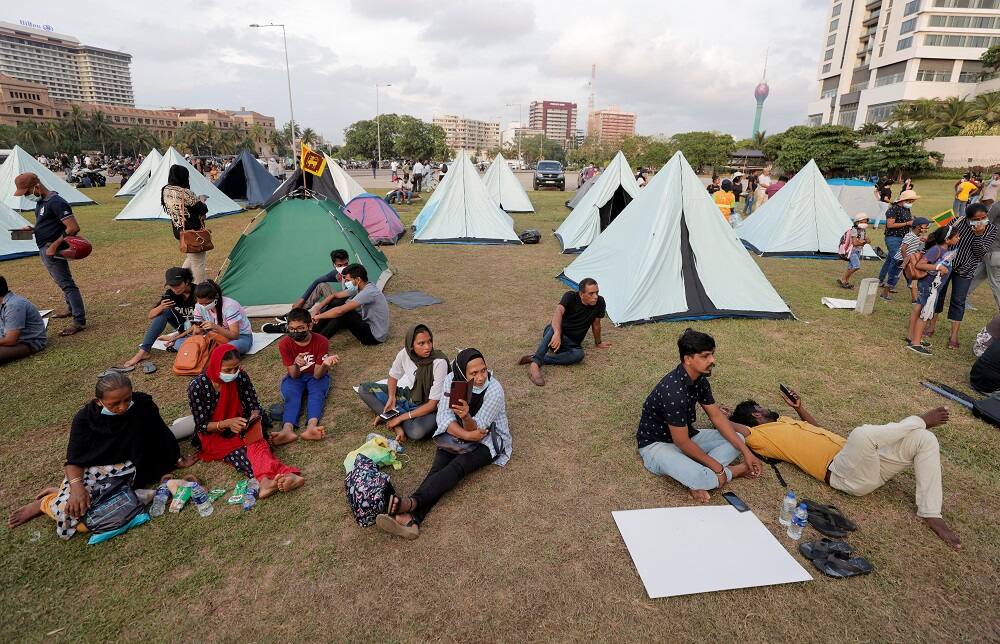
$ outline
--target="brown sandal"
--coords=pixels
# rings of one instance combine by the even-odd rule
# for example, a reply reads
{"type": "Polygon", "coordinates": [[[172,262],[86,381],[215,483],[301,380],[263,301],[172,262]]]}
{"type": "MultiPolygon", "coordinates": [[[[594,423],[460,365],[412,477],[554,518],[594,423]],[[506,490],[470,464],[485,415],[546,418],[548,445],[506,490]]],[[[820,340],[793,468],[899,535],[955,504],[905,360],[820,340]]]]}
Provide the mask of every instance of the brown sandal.
{"type": "Polygon", "coordinates": [[[71,336],[84,331],[85,327],[73,324],[73,325],[64,329],[57,334],[61,337],[66,337],[71,336]]]}

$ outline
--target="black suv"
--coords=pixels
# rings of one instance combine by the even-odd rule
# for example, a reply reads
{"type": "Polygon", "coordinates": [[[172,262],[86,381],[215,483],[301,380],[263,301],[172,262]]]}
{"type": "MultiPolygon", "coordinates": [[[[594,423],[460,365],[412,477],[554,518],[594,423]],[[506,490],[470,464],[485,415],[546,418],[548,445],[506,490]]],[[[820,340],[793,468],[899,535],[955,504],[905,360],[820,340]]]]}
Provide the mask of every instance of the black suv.
{"type": "Polygon", "coordinates": [[[545,186],[556,187],[560,190],[565,191],[565,179],[564,168],[560,162],[551,160],[540,160],[536,167],[533,180],[533,189],[537,191],[541,187],[545,186]]]}

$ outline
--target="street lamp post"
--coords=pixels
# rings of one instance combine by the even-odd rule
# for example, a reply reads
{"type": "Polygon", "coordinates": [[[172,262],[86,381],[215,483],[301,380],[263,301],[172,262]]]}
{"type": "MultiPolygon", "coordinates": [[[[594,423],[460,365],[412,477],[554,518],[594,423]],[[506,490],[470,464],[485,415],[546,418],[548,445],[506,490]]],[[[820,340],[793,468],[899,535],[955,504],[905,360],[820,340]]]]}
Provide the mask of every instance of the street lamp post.
{"type": "MultiPolygon", "coordinates": [[[[514,104],[510,103],[506,103],[506,107],[512,107],[516,105],[519,109],[519,129],[523,127],[523,123],[522,119],[523,117],[522,108],[523,104],[518,103],[514,104]]],[[[515,138],[517,142],[517,149],[518,159],[519,163],[522,162],[521,155],[521,136],[515,131],[515,138]]]]}
{"type": "Polygon", "coordinates": [[[280,27],[282,31],[286,70],[290,115],[290,126],[291,154],[294,160],[295,156],[296,140],[296,124],[294,116],[289,60],[288,56],[287,41],[285,25],[272,23],[264,24],[257,24],[255,23],[248,26],[254,28],[280,27]]]}
{"type": "Polygon", "coordinates": [[[380,132],[380,114],[379,93],[379,89],[383,87],[392,87],[391,83],[379,84],[375,84],[376,94],[376,108],[377,116],[376,114],[377,137],[377,155],[378,167],[380,170],[382,160],[381,155],[380,132]]]}

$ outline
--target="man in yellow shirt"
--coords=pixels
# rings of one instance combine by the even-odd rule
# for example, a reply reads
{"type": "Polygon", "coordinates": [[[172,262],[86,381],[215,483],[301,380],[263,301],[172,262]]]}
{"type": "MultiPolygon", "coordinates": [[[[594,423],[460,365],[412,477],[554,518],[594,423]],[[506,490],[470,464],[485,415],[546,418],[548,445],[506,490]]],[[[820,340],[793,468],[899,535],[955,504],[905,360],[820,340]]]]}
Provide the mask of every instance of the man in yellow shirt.
{"type": "Polygon", "coordinates": [[[967,206],[972,195],[978,191],[978,186],[972,182],[970,173],[965,173],[962,178],[955,186],[955,197],[953,205],[953,211],[957,217],[964,217],[967,206]]]}
{"type": "Polygon", "coordinates": [[[745,438],[746,445],[757,454],[794,464],[806,473],[838,490],[856,496],[863,496],[877,489],[911,465],[915,470],[917,515],[935,534],[953,548],[960,548],[960,539],[941,517],[942,487],[939,447],[936,436],[928,430],[948,421],[948,410],[942,407],[886,425],[864,425],[853,430],[846,439],[820,427],[812,415],[804,408],[801,397],[793,391],[794,401],[784,396],[785,402],[797,412],[801,420],[794,420],[762,407],[752,400],[740,402],[729,419],[745,438]]]}
{"type": "Polygon", "coordinates": [[[721,188],[713,193],[713,199],[726,221],[729,222],[731,213],[735,202],[735,196],[733,193],[733,187],[732,182],[728,179],[724,179],[721,184],[721,188]]]}

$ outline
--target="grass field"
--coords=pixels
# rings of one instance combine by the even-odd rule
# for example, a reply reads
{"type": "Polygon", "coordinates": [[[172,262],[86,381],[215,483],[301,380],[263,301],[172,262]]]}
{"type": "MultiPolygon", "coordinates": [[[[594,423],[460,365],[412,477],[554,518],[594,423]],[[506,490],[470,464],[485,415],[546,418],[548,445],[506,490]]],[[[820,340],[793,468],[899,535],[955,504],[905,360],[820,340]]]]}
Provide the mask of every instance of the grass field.
{"type": "MultiPolygon", "coordinates": [[[[788,465],[781,468],[792,489],[814,499],[835,503],[861,526],[849,541],[876,566],[874,575],[837,582],[814,572],[814,582],[649,601],[611,517],[611,510],[686,505],[692,501],[679,485],[646,473],[635,451],[634,432],[642,402],[658,379],[677,364],[675,339],[687,324],[667,323],[604,330],[612,349],[596,351],[588,338],[584,364],[548,371],[545,389],[532,387],[516,359],[533,347],[564,287],[554,278],[569,262],[550,233],[566,215],[566,193],[530,193],[539,213],[515,216],[517,227],[543,230],[541,245],[518,247],[457,247],[404,244],[385,250],[395,275],[386,291],[424,290],[446,303],[409,312],[392,307],[392,334],[386,345],[367,349],[338,334],[331,347],[341,355],[325,416],[327,441],[277,448],[282,460],[301,467],[309,483],[300,491],[261,502],[251,514],[222,506],[207,520],[190,511],[167,516],[104,545],[89,547],[81,537],[62,543],[45,517],[2,535],[0,641],[333,641],[996,641],[1000,636],[1000,454],[996,430],[952,405],[952,421],[938,430],[944,471],[945,517],[963,538],[964,550],[952,552],[914,517],[913,474],[907,471],[867,498],[841,495],[788,465]],[[506,389],[515,450],[508,467],[482,469],[442,501],[425,523],[419,541],[407,542],[356,526],[344,500],[342,458],[365,440],[371,417],[350,386],[384,376],[409,324],[429,323],[439,347],[452,357],[465,345],[480,348],[506,389]]],[[[821,424],[843,435],[861,423],[895,421],[943,402],[918,384],[927,377],[966,388],[973,336],[996,310],[986,287],[975,293],[957,351],[947,351],[939,334],[930,360],[902,348],[909,302],[878,303],[872,317],[825,309],[819,298],[844,295],[833,281],[845,268],[840,261],[764,259],[761,266],[798,321],[711,320],[695,326],[716,336],[719,362],[711,382],[718,400],[732,405],[748,396],[779,409],[778,382],[796,387],[821,424]]],[[[113,222],[122,205],[108,188],[89,191],[100,204],[76,210],[84,233],[96,245],[94,256],[73,266],[87,303],[90,328],[71,339],[54,337],[66,320],[53,322],[49,349],[31,359],[0,368],[4,392],[0,399],[0,508],[5,514],[60,478],[70,418],[91,395],[96,374],[131,355],[145,328],[146,313],[162,291],[163,270],[181,259],[166,222],[113,222]]],[[[34,257],[0,264],[12,288],[45,309],[60,306],[62,297],[34,257]]],[[[133,376],[137,389],[152,393],[168,420],[186,413],[186,380],[170,375],[167,355],[159,354],[157,374],[133,376]]],[[[731,485],[782,542],[795,551],[775,519],[783,490],[768,469],[760,479],[731,485]]],[[[279,401],[280,360],[273,347],[245,363],[264,404],[279,401]]],[[[433,456],[432,444],[409,444],[403,470],[392,475],[397,490],[410,493],[424,476],[433,456]]],[[[211,222],[218,249],[208,261],[217,270],[251,216],[245,213],[211,222]]],[[[923,181],[916,214],[937,213],[950,205],[950,181],[923,181]]],[[[212,486],[231,487],[238,478],[228,465],[213,462],[193,469],[212,486]]],[[[734,567],[753,555],[735,540],[727,553],[734,567]]],[[[875,276],[880,264],[867,261],[859,277],[875,276]]],[[[416,217],[417,207],[403,208],[404,223],[416,217]]]]}

